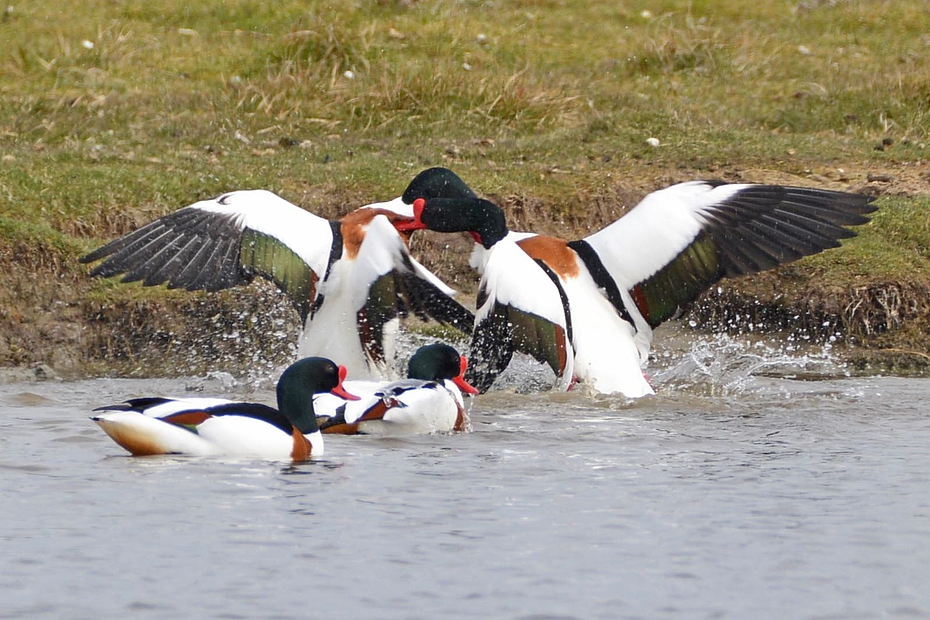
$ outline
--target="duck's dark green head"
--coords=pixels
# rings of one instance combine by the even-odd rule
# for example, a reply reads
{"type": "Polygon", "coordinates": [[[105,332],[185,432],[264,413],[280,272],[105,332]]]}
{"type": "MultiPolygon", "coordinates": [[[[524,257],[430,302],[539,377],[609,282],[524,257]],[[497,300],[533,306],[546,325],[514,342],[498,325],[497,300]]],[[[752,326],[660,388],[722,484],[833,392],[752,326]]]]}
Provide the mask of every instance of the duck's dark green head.
{"type": "Polygon", "coordinates": [[[420,172],[409,184],[402,196],[402,201],[410,206],[418,198],[428,199],[437,198],[476,198],[477,196],[463,180],[449,169],[440,167],[433,167],[420,172]]]}
{"type": "Polygon", "coordinates": [[[465,381],[463,376],[467,366],[467,359],[458,353],[456,349],[444,343],[433,343],[419,348],[411,358],[408,364],[408,378],[440,382],[450,380],[454,383],[463,391],[470,394],[476,394],[477,390],[465,381]]]}
{"type": "Polygon", "coordinates": [[[308,434],[319,430],[313,406],[313,394],[329,392],[347,400],[358,400],[358,397],[346,392],[342,385],[347,373],[346,368],[338,365],[331,360],[320,357],[310,357],[299,360],[287,368],[281,376],[277,385],[278,410],[302,433],[308,434]]]}
{"type": "Polygon", "coordinates": [[[470,232],[477,243],[489,249],[509,233],[503,209],[490,201],[478,198],[435,198],[427,200],[418,198],[414,202],[414,220],[394,222],[395,227],[400,231],[426,229],[438,232],[470,232]]]}

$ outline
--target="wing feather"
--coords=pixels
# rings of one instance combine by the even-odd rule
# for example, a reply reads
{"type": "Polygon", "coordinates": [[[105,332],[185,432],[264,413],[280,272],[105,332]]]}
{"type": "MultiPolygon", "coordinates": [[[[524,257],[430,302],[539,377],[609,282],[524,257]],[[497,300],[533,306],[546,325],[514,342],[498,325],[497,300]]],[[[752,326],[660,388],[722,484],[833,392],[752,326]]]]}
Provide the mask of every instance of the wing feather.
{"type": "Polygon", "coordinates": [[[169,288],[216,291],[248,283],[256,275],[271,280],[289,297],[304,319],[309,312],[318,280],[325,276],[333,249],[334,237],[330,223],[264,190],[235,191],[213,200],[199,202],[158,219],[84,256],[81,261],[86,263],[104,260],[90,272],[93,277],[110,277],[123,274],[123,282],[141,281],[145,287],[167,284],[169,288]]]}
{"type": "Polygon", "coordinates": [[[675,185],[649,194],[632,210],[611,225],[575,244],[586,243],[592,248],[619,289],[632,291],[639,311],[653,328],[670,317],[722,278],[756,273],[840,245],[840,240],[856,235],[848,227],[868,223],[868,214],[875,210],[871,197],[827,190],[771,185],[728,184],[698,181],[675,185]]]}
{"type": "Polygon", "coordinates": [[[550,366],[566,388],[573,376],[573,352],[571,344],[571,320],[565,296],[556,277],[512,242],[506,239],[494,246],[488,254],[479,291],[479,306],[469,354],[469,366],[465,379],[483,393],[490,388],[496,378],[508,365],[515,351],[523,352],[550,366]]]}

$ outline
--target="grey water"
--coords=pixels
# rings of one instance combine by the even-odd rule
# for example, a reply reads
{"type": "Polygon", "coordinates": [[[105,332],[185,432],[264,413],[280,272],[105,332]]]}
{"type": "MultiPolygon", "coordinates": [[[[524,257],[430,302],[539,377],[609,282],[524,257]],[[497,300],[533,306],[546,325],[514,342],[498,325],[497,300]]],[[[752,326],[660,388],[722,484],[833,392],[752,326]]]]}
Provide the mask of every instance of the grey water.
{"type": "Polygon", "coordinates": [[[470,433],[403,438],[327,437],[325,460],[303,464],[197,458],[128,456],[87,418],[94,407],[140,395],[222,394],[273,402],[270,380],[245,384],[221,375],[169,381],[102,379],[0,385],[0,618],[425,618],[928,618],[930,609],[930,379],[851,376],[826,354],[713,338],[677,344],[657,354],[657,396],[633,402],[584,394],[520,393],[534,372],[517,368],[503,389],[473,399],[470,433]]]}

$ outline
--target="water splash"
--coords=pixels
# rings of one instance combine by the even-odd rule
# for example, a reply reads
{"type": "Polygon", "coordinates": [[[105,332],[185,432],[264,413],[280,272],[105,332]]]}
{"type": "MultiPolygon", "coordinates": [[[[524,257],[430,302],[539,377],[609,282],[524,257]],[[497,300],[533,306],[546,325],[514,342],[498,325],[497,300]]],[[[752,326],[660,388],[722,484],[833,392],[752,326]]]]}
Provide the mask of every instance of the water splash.
{"type": "Polygon", "coordinates": [[[832,344],[816,345],[776,334],[758,335],[700,334],[680,328],[672,328],[669,334],[663,334],[653,352],[649,372],[654,383],[662,390],[683,390],[715,396],[737,394],[760,389],[761,378],[770,378],[811,381],[851,376],[845,364],[834,354],[832,344]]]}

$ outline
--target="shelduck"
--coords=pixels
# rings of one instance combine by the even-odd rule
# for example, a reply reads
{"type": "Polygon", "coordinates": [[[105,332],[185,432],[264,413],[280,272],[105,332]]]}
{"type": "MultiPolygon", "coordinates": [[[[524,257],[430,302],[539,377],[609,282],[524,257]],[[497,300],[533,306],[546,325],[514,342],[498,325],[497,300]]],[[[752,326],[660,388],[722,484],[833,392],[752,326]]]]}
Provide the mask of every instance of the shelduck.
{"type": "Polygon", "coordinates": [[[433,343],[419,348],[408,362],[408,379],[394,382],[375,382],[353,381],[346,382],[346,388],[361,398],[356,401],[347,401],[332,394],[320,394],[314,400],[320,426],[323,433],[391,435],[462,431],[467,429],[467,416],[462,392],[471,395],[477,394],[477,390],[464,379],[468,361],[452,347],[443,343],[433,343]]]}
{"type": "Polygon", "coordinates": [[[313,395],[325,392],[350,400],[358,398],[342,388],[347,369],[325,358],[309,357],[298,361],[287,368],[277,383],[277,409],[260,403],[240,402],[217,398],[138,398],[96,409],[92,419],[119,445],[134,455],[179,454],[200,456],[219,455],[243,456],[300,461],[323,455],[324,446],[313,406],[313,395]]]}
{"type": "Polygon", "coordinates": [[[633,398],[655,393],[642,370],[647,361],[655,327],[675,315],[719,279],[760,272],[839,245],[839,240],[856,235],[847,227],[864,224],[875,208],[869,196],[817,189],[771,185],[695,181],[682,183],[651,193],[620,219],[584,239],[568,242],[548,236],[508,231],[503,211],[494,203],[478,198],[438,198],[414,201],[414,218],[394,221],[397,228],[404,232],[425,228],[442,232],[470,231],[476,242],[471,264],[481,273],[471,348],[469,382],[485,392],[508,364],[515,350],[527,353],[553,368],[563,391],[579,381],[602,393],[617,393],[633,398]]]}
{"type": "Polygon", "coordinates": [[[265,190],[236,191],[180,209],[119,238],[81,258],[84,264],[106,259],[92,270],[91,277],[110,277],[122,274],[122,282],[142,281],[144,287],[167,283],[168,288],[215,291],[249,283],[256,275],[274,282],[296,308],[305,324],[298,348],[298,356],[325,356],[345,363],[353,377],[389,378],[400,317],[412,312],[422,318],[429,317],[468,333],[474,320],[472,313],[451,297],[455,292],[413,258],[407,249],[407,234],[400,235],[392,224],[396,219],[412,217],[412,204],[416,198],[474,197],[474,193],[456,175],[443,168],[431,168],[417,175],[399,198],[358,208],[336,221],[327,221],[265,190]]]}

